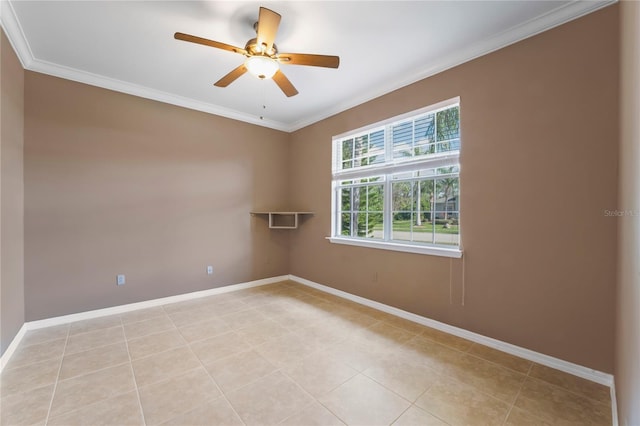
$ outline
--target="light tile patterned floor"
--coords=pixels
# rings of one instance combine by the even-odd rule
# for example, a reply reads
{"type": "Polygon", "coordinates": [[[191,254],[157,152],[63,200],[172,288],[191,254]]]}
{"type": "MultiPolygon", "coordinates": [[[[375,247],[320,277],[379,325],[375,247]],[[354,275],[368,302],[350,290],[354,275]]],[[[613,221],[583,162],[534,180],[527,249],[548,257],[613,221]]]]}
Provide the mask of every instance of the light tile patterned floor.
{"type": "Polygon", "coordinates": [[[545,425],[550,424],[611,425],[609,388],[531,362],[290,282],[271,285],[29,332],[1,375],[1,425],[306,425],[545,425]]]}

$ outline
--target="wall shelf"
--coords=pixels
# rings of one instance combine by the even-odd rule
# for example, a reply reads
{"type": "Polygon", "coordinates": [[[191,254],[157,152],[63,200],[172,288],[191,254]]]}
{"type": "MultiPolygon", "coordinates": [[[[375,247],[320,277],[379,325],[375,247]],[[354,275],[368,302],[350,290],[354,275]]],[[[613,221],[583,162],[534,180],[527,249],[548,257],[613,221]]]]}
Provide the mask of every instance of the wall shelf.
{"type": "Polygon", "coordinates": [[[250,213],[255,216],[256,215],[268,216],[270,229],[297,229],[300,222],[299,217],[303,215],[313,215],[315,212],[307,212],[297,211],[293,212],[275,211],[255,211],[250,213]]]}

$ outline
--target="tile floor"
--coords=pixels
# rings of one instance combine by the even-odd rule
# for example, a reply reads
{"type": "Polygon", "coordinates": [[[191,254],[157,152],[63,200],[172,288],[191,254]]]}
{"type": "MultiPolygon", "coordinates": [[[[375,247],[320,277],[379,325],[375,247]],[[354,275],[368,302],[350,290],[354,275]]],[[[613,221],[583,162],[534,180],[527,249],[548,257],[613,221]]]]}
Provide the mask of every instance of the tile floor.
{"type": "Polygon", "coordinates": [[[1,376],[1,425],[341,425],[612,425],[609,388],[314,290],[290,281],[266,286],[28,332],[1,376]]]}

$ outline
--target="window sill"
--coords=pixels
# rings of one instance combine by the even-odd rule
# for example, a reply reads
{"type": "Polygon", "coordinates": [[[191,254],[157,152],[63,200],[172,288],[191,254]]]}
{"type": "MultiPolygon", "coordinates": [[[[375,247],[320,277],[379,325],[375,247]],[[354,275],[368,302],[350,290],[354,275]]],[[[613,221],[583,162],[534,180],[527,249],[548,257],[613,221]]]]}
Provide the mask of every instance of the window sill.
{"type": "Polygon", "coordinates": [[[361,239],[338,237],[326,237],[332,243],[333,243],[357,246],[379,249],[430,255],[454,258],[461,258],[463,253],[459,248],[451,248],[432,246],[424,246],[404,244],[393,242],[374,241],[361,239]]]}

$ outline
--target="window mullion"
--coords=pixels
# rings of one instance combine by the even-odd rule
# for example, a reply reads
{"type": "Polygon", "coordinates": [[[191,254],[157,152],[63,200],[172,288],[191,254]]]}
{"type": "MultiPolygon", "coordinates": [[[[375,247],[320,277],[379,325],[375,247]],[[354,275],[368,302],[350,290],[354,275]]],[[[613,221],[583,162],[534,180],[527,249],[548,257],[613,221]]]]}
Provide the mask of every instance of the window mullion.
{"type": "Polygon", "coordinates": [[[385,177],[383,195],[383,237],[384,241],[391,241],[391,232],[393,223],[392,210],[392,191],[391,174],[387,174],[385,177]]]}
{"type": "Polygon", "coordinates": [[[437,121],[439,111],[434,113],[434,135],[435,153],[436,153],[440,152],[438,142],[438,119],[437,121]]]}
{"type": "MultiPolygon", "coordinates": [[[[393,222],[392,213],[392,194],[391,173],[385,173],[383,207],[384,207],[383,216],[383,241],[391,241],[392,227],[393,222]]],[[[392,125],[386,125],[384,134],[385,140],[385,163],[390,164],[393,160],[393,140],[392,125]]]]}
{"type": "Polygon", "coordinates": [[[331,223],[332,235],[340,235],[339,229],[341,228],[340,217],[340,213],[342,206],[342,202],[341,197],[338,193],[338,187],[335,181],[332,181],[332,189],[331,198],[332,208],[331,223]]]}
{"type": "Polygon", "coordinates": [[[392,126],[388,124],[385,128],[384,134],[385,156],[385,164],[389,164],[393,159],[393,153],[392,126]]]}
{"type": "Polygon", "coordinates": [[[415,129],[416,125],[416,121],[414,118],[412,121],[412,128],[411,147],[411,157],[414,157],[416,154],[416,133],[415,129]]]}
{"type": "MultiPolygon", "coordinates": [[[[452,137],[459,125],[459,116],[456,111],[441,116],[452,119],[439,128],[438,113],[451,108],[460,108],[449,101],[422,110],[410,116],[405,115],[340,136],[334,136],[334,148],[337,152],[332,173],[332,202],[333,208],[331,241],[358,245],[379,244],[375,247],[402,251],[423,250],[425,245],[434,245],[436,251],[445,250],[456,241],[454,237],[448,238],[446,231],[438,232],[435,225],[438,207],[445,211],[444,216],[449,217],[449,188],[443,196],[442,205],[438,206],[438,182],[443,179],[453,179],[459,183],[460,138],[452,137]],[[393,239],[394,187],[400,202],[397,207],[404,212],[406,203],[410,203],[408,231],[411,237],[405,238],[405,214],[400,215],[398,240],[393,239]],[[436,150],[427,149],[422,155],[415,155],[422,142],[423,128],[427,128],[424,138],[426,144],[434,143],[436,150]],[[372,224],[379,230],[380,210],[382,214],[382,235],[376,232],[376,237],[370,239],[368,231],[372,224]],[[351,148],[350,163],[343,164],[342,148],[351,148]],[[349,199],[349,226],[343,230],[347,217],[342,210],[347,202],[343,197],[349,199]],[[433,129],[429,128],[431,120],[423,120],[421,114],[433,115],[433,129]],[[356,151],[356,139],[365,143],[361,150],[356,151]],[[422,204],[423,197],[430,197],[429,208],[422,204]],[[394,136],[397,139],[399,153],[394,153],[394,136]],[[375,144],[375,164],[370,162],[375,144]],[[447,141],[438,141],[441,132],[447,141]],[[410,148],[410,156],[405,155],[407,144],[410,148]],[[364,225],[364,235],[359,231],[364,225]],[[447,150],[441,150],[444,143],[447,150]],[[457,145],[451,145],[455,139],[457,145]]],[[[459,207],[455,215],[459,221],[459,207]]]]}

